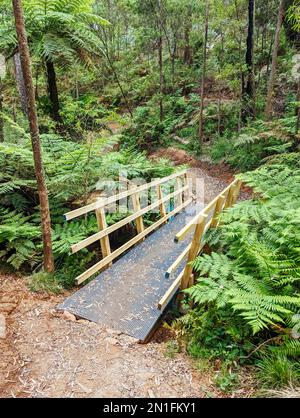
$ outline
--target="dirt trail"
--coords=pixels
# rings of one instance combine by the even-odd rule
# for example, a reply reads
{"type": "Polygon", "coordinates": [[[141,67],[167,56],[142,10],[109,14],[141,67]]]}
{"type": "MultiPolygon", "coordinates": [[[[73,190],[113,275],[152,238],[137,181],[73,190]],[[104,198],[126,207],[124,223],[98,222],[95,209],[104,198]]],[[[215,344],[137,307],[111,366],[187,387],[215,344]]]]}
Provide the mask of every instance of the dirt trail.
{"type": "MultiPolygon", "coordinates": [[[[166,357],[167,343],[166,339],[161,337],[164,333],[161,328],[151,342],[146,345],[138,344],[133,338],[85,321],[75,321],[56,312],[55,308],[68,294],[52,297],[30,293],[26,287],[24,278],[2,275],[0,279],[0,316],[6,320],[6,338],[0,338],[0,397],[186,397],[190,396],[205,397],[207,393],[222,396],[212,384],[211,373],[199,373],[193,368],[192,360],[183,353],[175,354],[174,358],[166,357]]],[[[208,201],[221,191],[232,178],[218,179],[205,167],[193,167],[193,175],[205,177],[205,200],[208,201]]],[[[244,396],[242,389],[237,396],[244,396]]]]}
{"type": "Polygon", "coordinates": [[[156,339],[146,345],[138,344],[133,338],[85,321],[72,321],[57,313],[54,308],[66,295],[55,297],[42,297],[28,291],[23,279],[10,276],[1,276],[0,281],[0,308],[4,314],[4,300],[8,300],[15,306],[11,312],[5,312],[7,327],[7,337],[0,340],[1,357],[0,362],[0,397],[170,397],[205,396],[205,388],[210,386],[209,376],[200,377],[193,368],[190,360],[183,354],[177,354],[173,359],[166,357],[166,343],[159,341],[159,330],[156,339]]]}

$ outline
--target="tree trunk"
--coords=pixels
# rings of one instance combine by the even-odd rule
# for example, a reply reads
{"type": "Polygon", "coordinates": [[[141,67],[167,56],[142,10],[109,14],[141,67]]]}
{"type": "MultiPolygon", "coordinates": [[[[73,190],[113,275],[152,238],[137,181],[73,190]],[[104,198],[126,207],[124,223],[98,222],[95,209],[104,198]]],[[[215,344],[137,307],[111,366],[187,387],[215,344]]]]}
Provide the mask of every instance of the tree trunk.
{"type": "Polygon", "coordinates": [[[158,61],[159,65],[160,83],[160,87],[159,85],[160,93],[159,103],[160,115],[160,120],[162,123],[164,116],[163,101],[164,85],[163,68],[163,64],[162,45],[163,47],[162,35],[160,34],[158,41],[158,61]]]}
{"type": "Polygon", "coordinates": [[[57,86],[56,75],[54,66],[53,62],[46,60],[46,64],[47,84],[50,102],[51,103],[51,107],[50,111],[52,119],[56,122],[62,122],[61,117],[59,113],[59,102],[57,86]]]}
{"type": "Polygon", "coordinates": [[[255,0],[249,0],[248,5],[248,32],[247,39],[246,60],[247,74],[246,81],[246,85],[243,89],[243,102],[244,102],[242,114],[242,118],[244,122],[250,117],[253,118],[255,114],[255,97],[254,74],[253,58],[254,40],[255,14],[255,0]]]}
{"type": "Polygon", "coordinates": [[[203,50],[203,56],[202,75],[201,79],[200,96],[200,104],[199,125],[199,139],[201,145],[203,143],[204,135],[203,122],[204,100],[204,89],[206,74],[207,49],[208,31],[209,8],[209,0],[206,0],[205,17],[205,29],[204,33],[203,50]]]}
{"type": "Polygon", "coordinates": [[[13,58],[15,73],[17,87],[20,99],[21,108],[24,114],[27,115],[27,103],[26,90],[23,73],[21,65],[20,54],[20,52],[18,52],[13,55],[13,58]]]}
{"type": "Polygon", "coordinates": [[[16,30],[20,54],[22,70],[24,78],[27,98],[28,118],[32,144],[35,172],[39,197],[41,217],[44,257],[44,270],[50,273],[54,271],[54,263],[52,250],[51,229],[51,223],[47,189],[45,181],[41,147],[36,109],[35,97],[32,76],[30,57],[26,32],[25,29],[24,18],[21,0],[12,0],[16,30]]]}
{"type": "MultiPolygon", "coordinates": [[[[300,126],[300,104],[299,106],[297,103],[295,112],[296,116],[296,121],[295,132],[297,136],[300,126]]],[[[298,82],[298,86],[296,100],[299,104],[300,100],[300,78],[299,76],[298,82]]]]}
{"type": "Polygon", "coordinates": [[[265,119],[270,120],[272,115],[273,109],[273,99],[275,79],[276,75],[278,50],[280,39],[280,33],[283,21],[284,16],[285,4],[285,0],[280,0],[279,8],[278,11],[277,24],[275,33],[275,37],[273,46],[272,61],[271,68],[268,85],[267,95],[265,109],[265,119]]]}
{"type": "Polygon", "coordinates": [[[190,43],[190,25],[189,23],[185,25],[184,32],[184,43],[185,41],[184,50],[184,63],[189,66],[192,64],[192,59],[190,43]]]}
{"type": "Polygon", "coordinates": [[[0,79],[0,142],[4,142],[4,122],[2,113],[3,111],[3,84],[1,78],[0,79]]]}

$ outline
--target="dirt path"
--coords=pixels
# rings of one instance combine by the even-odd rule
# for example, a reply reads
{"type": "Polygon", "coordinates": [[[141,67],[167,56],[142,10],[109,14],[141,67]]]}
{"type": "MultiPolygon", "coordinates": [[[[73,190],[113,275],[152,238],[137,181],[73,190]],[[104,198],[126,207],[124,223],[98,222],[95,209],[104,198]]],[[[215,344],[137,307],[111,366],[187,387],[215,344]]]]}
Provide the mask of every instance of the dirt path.
{"type": "Polygon", "coordinates": [[[167,342],[160,342],[160,329],[153,341],[146,345],[139,344],[130,337],[85,321],[73,321],[56,312],[55,307],[66,295],[49,298],[35,295],[28,291],[23,279],[10,276],[1,276],[0,281],[0,308],[6,317],[7,327],[7,335],[5,339],[0,339],[1,358],[0,363],[0,397],[170,397],[205,396],[205,388],[210,386],[209,376],[201,377],[193,368],[190,360],[183,354],[177,354],[173,359],[166,357],[167,342]],[[7,303],[11,304],[8,310],[7,303]]]}
{"type": "MultiPolygon", "coordinates": [[[[80,320],[74,322],[72,315],[68,318],[56,312],[55,308],[68,294],[50,297],[29,293],[24,279],[3,275],[0,279],[0,320],[5,318],[6,326],[6,337],[0,335],[0,397],[186,397],[190,396],[203,397],[207,395],[224,396],[220,394],[212,383],[212,376],[210,372],[200,373],[196,371],[191,360],[183,353],[175,354],[174,358],[167,357],[168,343],[161,328],[156,334],[151,342],[146,345],[139,344],[132,338],[89,322],[80,320]]],[[[231,178],[225,178],[221,180],[206,168],[195,166],[192,175],[204,177],[205,201],[209,201],[227,185],[231,178]]],[[[238,395],[243,396],[243,390],[238,395]]]]}

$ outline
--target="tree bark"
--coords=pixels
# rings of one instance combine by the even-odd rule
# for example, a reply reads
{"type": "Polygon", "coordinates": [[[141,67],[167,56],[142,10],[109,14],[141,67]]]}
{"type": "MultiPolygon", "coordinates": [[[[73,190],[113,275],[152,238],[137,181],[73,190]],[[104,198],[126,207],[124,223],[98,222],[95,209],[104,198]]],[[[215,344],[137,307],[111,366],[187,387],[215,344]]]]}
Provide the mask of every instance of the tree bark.
{"type": "MultiPolygon", "coordinates": [[[[296,118],[296,122],[295,131],[296,135],[297,135],[300,128],[300,105],[296,105],[296,111],[295,109],[296,118]]],[[[298,87],[297,91],[296,100],[298,102],[300,102],[300,78],[299,76],[298,83],[298,87]]]]}
{"type": "Polygon", "coordinates": [[[184,50],[184,55],[183,60],[184,58],[184,63],[189,66],[192,64],[192,59],[190,43],[190,24],[189,22],[185,25],[184,32],[184,43],[185,41],[184,50]]]}
{"type": "Polygon", "coordinates": [[[160,93],[159,103],[160,115],[160,121],[162,122],[164,117],[163,100],[164,86],[163,67],[162,45],[163,41],[162,42],[162,37],[160,34],[158,41],[158,61],[159,65],[160,83],[159,87],[160,93]]]}
{"type": "Polygon", "coordinates": [[[50,273],[54,271],[54,264],[52,248],[51,231],[51,223],[48,196],[44,173],[43,163],[38,124],[36,109],[35,97],[32,76],[30,57],[22,7],[21,0],[12,0],[17,37],[18,41],[22,68],[25,84],[27,100],[28,116],[33,153],[34,163],[40,206],[43,243],[44,257],[44,270],[50,273]]]}
{"type": "Polygon", "coordinates": [[[271,69],[268,84],[267,96],[266,100],[265,111],[265,119],[270,120],[272,115],[273,109],[273,100],[275,80],[277,67],[277,61],[278,53],[280,38],[280,34],[284,16],[285,4],[285,0],[280,0],[278,12],[277,23],[273,47],[272,60],[271,69]]]}
{"type": "Polygon", "coordinates": [[[50,111],[52,119],[56,122],[60,123],[62,121],[61,118],[59,111],[59,101],[57,85],[56,76],[55,70],[53,62],[47,60],[46,63],[47,85],[51,107],[50,111]]]}
{"type": "Polygon", "coordinates": [[[4,122],[2,113],[3,111],[3,84],[0,76],[0,142],[4,142],[4,122]]]}
{"type": "Polygon", "coordinates": [[[207,49],[208,31],[209,9],[209,0],[206,0],[205,13],[205,29],[204,33],[203,50],[203,57],[202,74],[201,78],[200,95],[200,103],[199,124],[199,136],[200,146],[203,142],[204,136],[203,122],[204,102],[204,89],[206,74],[207,49]]]}
{"type": "Polygon", "coordinates": [[[18,52],[13,55],[13,58],[15,73],[17,88],[19,94],[20,100],[21,108],[24,114],[27,115],[27,103],[26,90],[23,73],[21,65],[20,54],[20,52],[18,52]]]}
{"type": "Polygon", "coordinates": [[[248,33],[247,38],[246,61],[247,72],[246,81],[246,85],[243,89],[243,100],[244,104],[242,114],[242,118],[244,122],[249,118],[247,117],[253,118],[255,115],[255,96],[254,73],[253,59],[254,41],[255,13],[255,0],[249,0],[248,5],[248,33]]]}

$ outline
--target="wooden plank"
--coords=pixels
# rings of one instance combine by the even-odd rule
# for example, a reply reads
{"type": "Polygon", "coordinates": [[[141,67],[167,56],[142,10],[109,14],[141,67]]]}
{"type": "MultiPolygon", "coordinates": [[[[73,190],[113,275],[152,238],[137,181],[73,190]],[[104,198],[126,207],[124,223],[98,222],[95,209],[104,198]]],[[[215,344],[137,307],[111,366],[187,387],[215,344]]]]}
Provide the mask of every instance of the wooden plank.
{"type": "Polygon", "coordinates": [[[207,218],[207,214],[203,214],[198,220],[198,222],[196,226],[194,236],[192,241],[190,250],[188,256],[187,264],[186,265],[182,279],[181,285],[181,289],[184,289],[188,287],[191,273],[192,275],[193,268],[191,264],[191,262],[193,262],[197,256],[200,250],[201,246],[201,239],[204,232],[205,227],[207,218]]]}
{"type": "Polygon", "coordinates": [[[220,195],[225,194],[228,190],[229,191],[233,184],[234,184],[238,181],[236,180],[235,180],[227,187],[206,206],[202,211],[198,214],[176,234],[175,238],[175,242],[178,242],[183,239],[192,228],[197,224],[198,218],[199,218],[204,215],[208,215],[210,211],[214,208],[217,202],[220,195]]]}
{"type": "MultiPolygon", "coordinates": [[[[138,193],[136,193],[132,195],[133,208],[135,213],[139,213],[141,211],[140,198],[138,193]]],[[[135,221],[137,233],[139,234],[143,232],[145,228],[144,227],[143,217],[142,216],[138,216],[135,221]]],[[[146,238],[142,238],[143,241],[146,238]]]]}
{"type": "Polygon", "coordinates": [[[170,176],[155,180],[149,183],[147,183],[137,187],[137,189],[130,189],[107,198],[103,199],[102,203],[96,202],[90,204],[80,208],[76,209],[65,214],[64,216],[67,221],[87,213],[116,202],[117,201],[131,196],[135,193],[144,191],[150,188],[184,175],[186,172],[186,170],[178,173],[174,173],[170,176]]]}
{"type": "Polygon", "coordinates": [[[134,213],[112,225],[108,227],[104,230],[96,233],[89,237],[83,240],[78,243],[72,245],[71,248],[72,253],[75,253],[84,248],[90,245],[105,236],[115,231],[130,222],[134,221],[137,217],[141,216],[154,209],[165,202],[171,197],[175,196],[183,191],[185,191],[187,186],[183,186],[182,190],[174,192],[168,195],[148,206],[135,213],[134,213]]]}
{"type": "MultiPolygon", "coordinates": [[[[175,205],[175,207],[181,205],[183,201],[183,197],[181,192],[176,198],[174,203],[175,205]]],[[[182,186],[180,178],[176,178],[176,183],[175,190],[179,190],[182,189],[182,186]]]]}
{"type": "Polygon", "coordinates": [[[215,208],[215,209],[211,222],[211,227],[214,228],[218,226],[219,221],[218,217],[222,210],[224,205],[225,199],[226,201],[226,195],[225,197],[222,193],[221,195],[219,195],[215,208]]]}
{"type": "Polygon", "coordinates": [[[179,212],[185,207],[191,203],[192,199],[189,199],[180,206],[176,208],[172,211],[168,213],[165,217],[160,219],[142,232],[116,250],[108,256],[91,267],[75,279],[76,283],[80,284],[96,273],[105,266],[123,253],[138,242],[144,237],[161,225],[168,219],[173,216],[179,212]]]}
{"type": "Polygon", "coordinates": [[[169,302],[176,292],[180,286],[184,272],[184,268],[179,275],[177,277],[164,295],[160,300],[158,303],[158,309],[163,310],[169,302]]]}
{"type": "Polygon", "coordinates": [[[168,278],[172,273],[172,272],[176,270],[176,269],[181,263],[184,260],[185,256],[186,258],[191,247],[191,243],[190,243],[177,258],[168,269],[165,274],[165,277],[168,278]]]}
{"type": "Polygon", "coordinates": [[[233,185],[232,184],[228,191],[225,203],[224,205],[224,209],[226,209],[230,207],[231,205],[234,189],[233,185]]]}
{"type": "MultiPolygon", "coordinates": [[[[104,230],[108,227],[107,226],[105,214],[105,210],[104,208],[100,208],[95,211],[97,220],[98,227],[100,231],[104,230]]],[[[102,238],[100,238],[100,244],[102,256],[104,258],[110,255],[111,253],[111,249],[110,245],[109,236],[107,235],[102,238]]]]}
{"type": "Polygon", "coordinates": [[[233,206],[236,202],[239,195],[242,184],[242,181],[240,180],[238,180],[235,186],[235,187],[233,195],[232,204],[233,206]]]}
{"type": "Polygon", "coordinates": [[[157,195],[158,197],[158,201],[162,203],[159,203],[159,208],[161,216],[164,217],[166,214],[166,210],[165,205],[163,199],[164,199],[163,196],[161,185],[157,185],[156,188],[157,195]]]}
{"type": "MultiPolygon", "coordinates": [[[[184,200],[188,199],[189,198],[190,198],[192,191],[189,187],[188,187],[187,192],[184,193],[184,200]]],[[[186,172],[183,177],[184,182],[184,186],[188,186],[189,186],[189,182],[187,172],[186,172]]]]}

